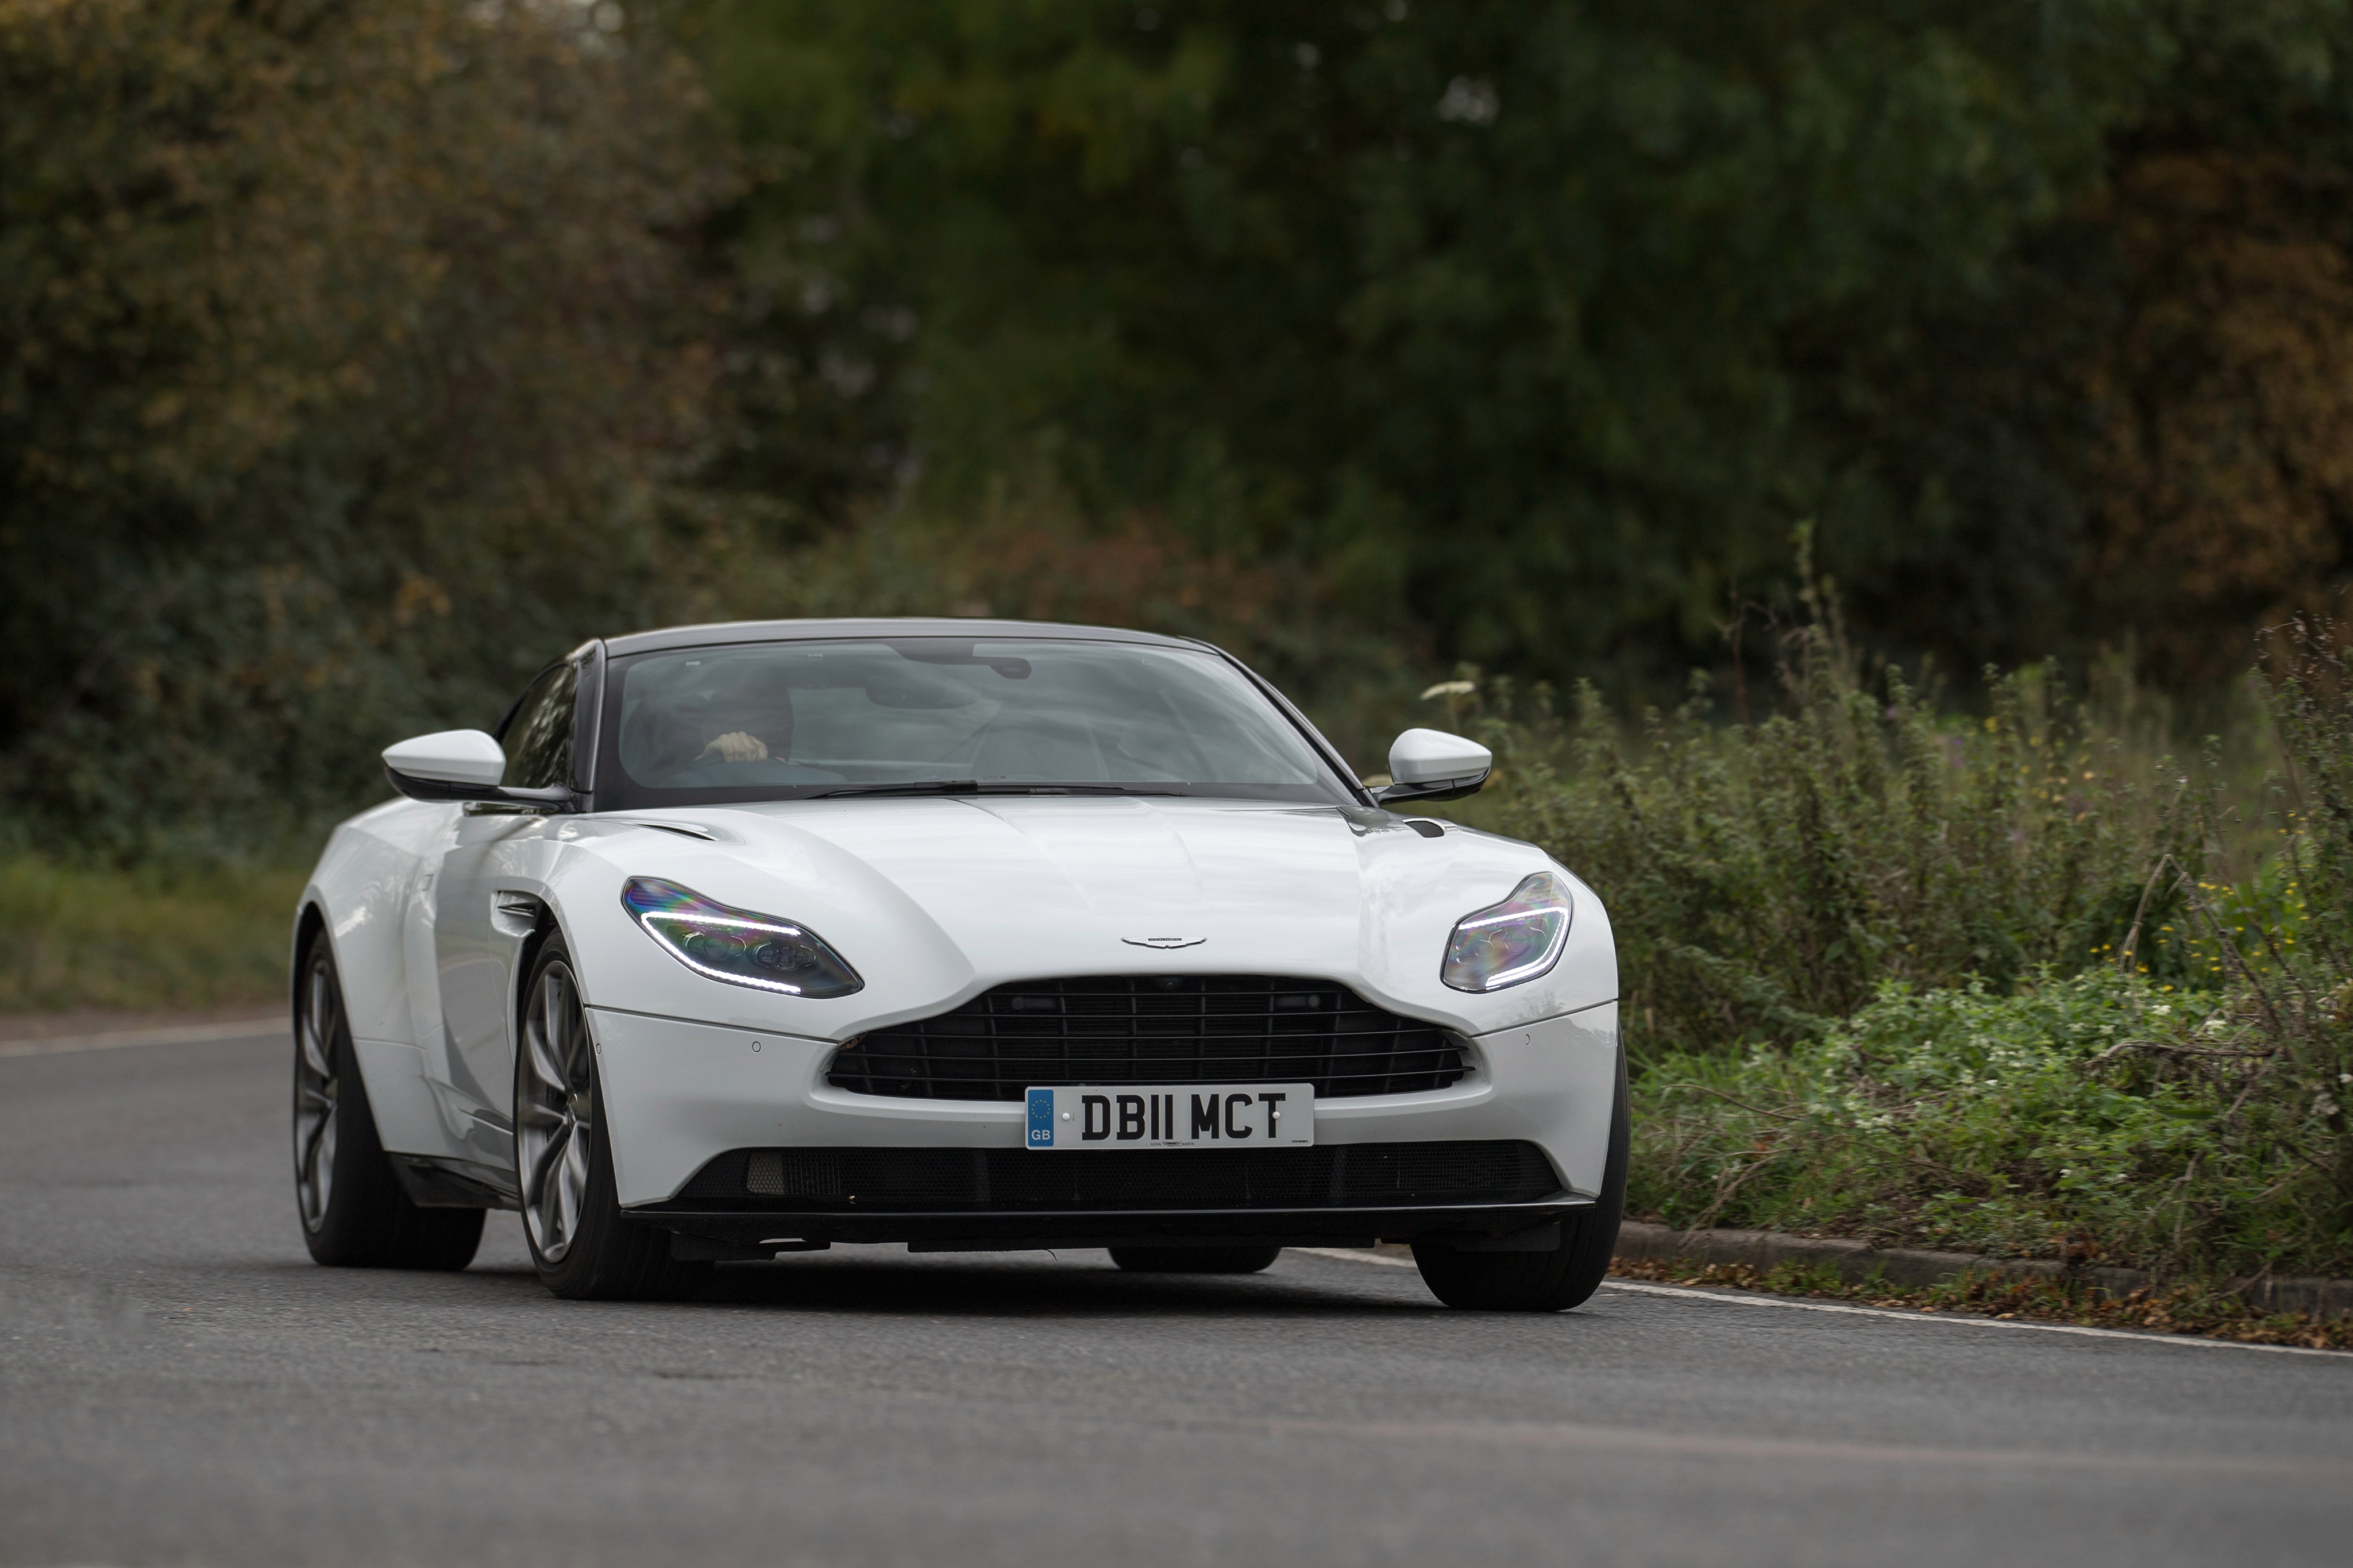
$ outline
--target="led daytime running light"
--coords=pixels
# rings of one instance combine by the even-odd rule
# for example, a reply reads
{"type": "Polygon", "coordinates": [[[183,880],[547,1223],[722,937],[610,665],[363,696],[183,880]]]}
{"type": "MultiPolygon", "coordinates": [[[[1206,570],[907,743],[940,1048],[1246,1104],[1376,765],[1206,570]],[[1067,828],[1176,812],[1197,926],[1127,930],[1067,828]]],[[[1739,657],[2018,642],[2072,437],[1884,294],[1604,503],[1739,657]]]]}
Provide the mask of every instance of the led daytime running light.
{"type": "Polygon", "coordinates": [[[1564,881],[1551,872],[1524,878],[1507,900],[1463,917],[1451,933],[1441,971],[1441,982],[1451,989],[1477,994],[1493,992],[1539,977],[1552,968],[1564,950],[1573,917],[1572,900],[1564,881]]]}
{"type": "Polygon", "coordinates": [[[860,991],[863,979],[819,935],[797,922],[722,905],[674,882],[654,878],[631,878],[621,893],[624,907],[649,935],[687,967],[708,978],[788,995],[825,999],[860,991]]]}

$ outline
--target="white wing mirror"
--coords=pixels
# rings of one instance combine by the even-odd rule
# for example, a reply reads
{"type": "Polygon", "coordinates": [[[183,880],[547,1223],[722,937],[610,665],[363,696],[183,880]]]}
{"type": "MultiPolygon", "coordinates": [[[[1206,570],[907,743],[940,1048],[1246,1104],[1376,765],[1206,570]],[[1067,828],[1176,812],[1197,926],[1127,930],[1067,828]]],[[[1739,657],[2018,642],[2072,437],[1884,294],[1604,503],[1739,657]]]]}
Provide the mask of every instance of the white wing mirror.
{"type": "Polygon", "coordinates": [[[401,742],[381,753],[388,780],[397,791],[412,798],[438,802],[481,800],[505,802],[533,811],[562,811],[574,808],[574,793],[566,788],[507,788],[501,785],[507,761],[499,742],[484,731],[466,730],[438,732],[401,742]]]}
{"type": "Polygon", "coordinates": [[[396,783],[403,777],[415,781],[480,787],[495,787],[502,776],[507,760],[500,744],[488,733],[471,729],[432,733],[406,740],[386,749],[382,754],[385,765],[396,783]]]}
{"type": "Polygon", "coordinates": [[[531,810],[559,811],[571,808],[573,793],[565,788],[507,788],[501,785],[507,760],[496,739],[480,731],[449,731],[410,739],[386,749],[382,754],[387,778],[396,789],[413,799],[438,802],[480,800],[507,802],[531,810]]]}
{"type": "Polygon", "coordinates": [[[1388,752],[1391,784],[1374,793],[1382,803],[1410,799],[1433,800],[1457,798],[1473,793],[1484,784],[1493,766],[1492,751],[1467,738],[1427,729],[1412,729],[1398,736],[1388,752]]]}

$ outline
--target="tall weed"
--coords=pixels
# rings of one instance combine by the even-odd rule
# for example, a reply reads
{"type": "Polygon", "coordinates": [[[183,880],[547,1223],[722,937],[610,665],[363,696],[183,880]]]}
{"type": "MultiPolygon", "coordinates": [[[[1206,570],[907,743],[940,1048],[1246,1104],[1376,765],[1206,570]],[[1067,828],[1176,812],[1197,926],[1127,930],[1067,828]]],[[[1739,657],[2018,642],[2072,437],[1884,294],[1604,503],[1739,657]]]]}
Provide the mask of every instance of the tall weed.
{"type": "MultiPolygon", "coordinates": [[[[2135,923],[2168,924],[2185,898],[2172,879],[2148,888],[2150,864],[2203,867],[2201,843],[2184,837],[2182,802],[2199,786],[2183,769],[2157,770],[2101,727],[2043,666],[1989,679],[1982,714],[1947,713],[1893,668],[1866,682],[1830,633],[1807,632],[1784,671],[1774,710],[1755,722],[1724,722],[1704,683],[1674,712],[1648,711],[1630,731],[1614,723],[1588,686],[1561,715],[1543,688],[1518,694],[1498,680],[1470,699],[1461,719],[1498,752],[1500,779],[1464,817],[1539,844],[1602,890],[1620,947],[1622,1013],[1638,1053],[1727,1051],[1818,1037],[1892,981],[1929,988],[1978,980],[2003,991],[2035,971],[2069,972],[2112,954],[2135,923]]],[[[2173,948],[2147,943],[2147,955],[2187,973],[2188,958],[2173,948]]]]}
{"type": "Polygon", "coordinates": [[[2033,669],[1993,680],[1983,716],[1939,716],[1890,674],[1883,706],[1836,662],[1796,668],[1778,712],[1757,724],[1710,727],[1697,707],[1620,738],[1586,696],[1573,724],[1494,704],[1476,718],[1507,756],[1508,784],[1487,815],[1546,844],[1602,888],[1619,930],[1637,1060],[1633,1206],[1681,1225],[1738,1224],[1864,1235],[1888,1242],[2134,1263],[2187,1275],[2353,1270],[2353,658],[2333,626],[2284,628],[2257,684],[2278,766],[2253,808],[2233,800],[2220,747],[2196,771],[2151,763],[2033,669]]]}

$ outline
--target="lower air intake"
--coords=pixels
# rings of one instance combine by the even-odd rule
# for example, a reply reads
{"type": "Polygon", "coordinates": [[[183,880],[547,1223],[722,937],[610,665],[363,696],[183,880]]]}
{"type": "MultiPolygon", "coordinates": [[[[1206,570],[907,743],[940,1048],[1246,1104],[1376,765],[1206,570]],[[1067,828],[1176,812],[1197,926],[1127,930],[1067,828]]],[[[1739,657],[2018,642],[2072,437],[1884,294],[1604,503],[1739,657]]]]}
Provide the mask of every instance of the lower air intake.
{"type": "Polygon", "coordinates": [[[1560,1194],[1563,1186],[1541,1150],[1519,1141],[1368,1143],[1240,1151],[1120,1151],[1077,1152],[926,1148],[745,1149],[732,1151],[711,1161],[680,1193],[676,1204],[696,1208],[875,1214],[964,1210],[998,1212],[1385,1208],[1539,1202],[1560,1194]]]}

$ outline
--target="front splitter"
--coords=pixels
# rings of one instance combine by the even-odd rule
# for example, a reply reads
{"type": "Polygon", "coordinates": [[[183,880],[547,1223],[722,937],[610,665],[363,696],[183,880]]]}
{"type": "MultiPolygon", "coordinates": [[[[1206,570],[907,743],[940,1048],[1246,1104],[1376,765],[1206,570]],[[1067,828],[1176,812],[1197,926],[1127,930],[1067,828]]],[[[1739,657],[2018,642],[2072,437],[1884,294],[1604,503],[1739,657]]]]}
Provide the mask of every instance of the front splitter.
{"type": "Polygon", "coordinates": [[[628,1220],[749,1254],[833,1244],[904,1243],[924,1250],[1066,1248],[1145,1246],[1178,1239],[1258,1246],[1361,1246],[1378,1241],[1495,1237],[1543,1226],[1593,1206],[1591,1198],[1567,1194],[1528,1204],[1304,1210],[970,1211],[847,1214],[839,1212],[709,1210],[672,1203],[624,1210],[628,1220]]]}

